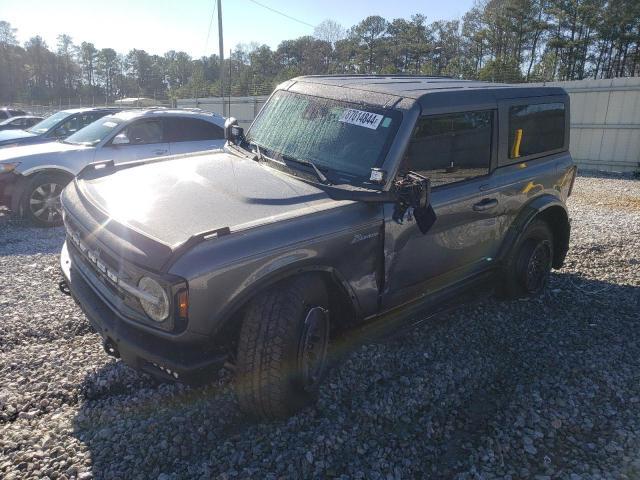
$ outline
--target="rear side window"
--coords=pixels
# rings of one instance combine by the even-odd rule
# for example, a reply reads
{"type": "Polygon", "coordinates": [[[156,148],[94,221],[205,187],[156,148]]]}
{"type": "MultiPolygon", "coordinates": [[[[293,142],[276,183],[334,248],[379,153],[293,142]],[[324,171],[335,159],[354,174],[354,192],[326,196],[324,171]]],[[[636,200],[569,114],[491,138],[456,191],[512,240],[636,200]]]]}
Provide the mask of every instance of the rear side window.
{"type": "Polygon", "coordinates": [[[513,159],[560,149],[564,146],[565,132],[565,103],[541,103],[535,104],[511,106],[509,110],[509,158],[513,159]]]}
{"type": "Polygon", "coordinates": [[[0,110],[0,120],[3,120],[9,118],[9,116],[7,112],[3,110],[0,110]]]}
{"type": "Polygon", "coordinates": [[[407,168],[430,178],[434,187],[466,180],[488,174],[490,169],[491,159],[493,116],[493,111],[472,111],[447,115],[423,117],[419,121],[413,138],[410,143],[406,162],[407,168]]]}
{"type": "Polygon", "coordinates": [[[202,141],[209,140],[216,140],[225,138],[223,128],[207,121],[193,118],[167,118],[165,120],[167,141],[172,142],[202,141]]]}

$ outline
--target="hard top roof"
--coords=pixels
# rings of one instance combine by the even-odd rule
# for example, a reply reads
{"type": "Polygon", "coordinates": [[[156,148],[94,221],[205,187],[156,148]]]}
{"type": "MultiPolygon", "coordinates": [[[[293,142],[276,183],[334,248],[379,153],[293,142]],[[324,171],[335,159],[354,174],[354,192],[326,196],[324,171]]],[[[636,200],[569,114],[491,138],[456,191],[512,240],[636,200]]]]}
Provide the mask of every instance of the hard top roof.
{"type": "Polygon", "coordinates": [[[448,98],[457,103],[464,99],[473,103],[492,102],[505,98],[556,95],[567,95],[561,87],[531,86],[524,84],[506,84],[442,77],[410,75],[313,75],[294,78],[291,83],[313,84],[352,90],[412,99],[424,104],[440,103],[448,98]]]}

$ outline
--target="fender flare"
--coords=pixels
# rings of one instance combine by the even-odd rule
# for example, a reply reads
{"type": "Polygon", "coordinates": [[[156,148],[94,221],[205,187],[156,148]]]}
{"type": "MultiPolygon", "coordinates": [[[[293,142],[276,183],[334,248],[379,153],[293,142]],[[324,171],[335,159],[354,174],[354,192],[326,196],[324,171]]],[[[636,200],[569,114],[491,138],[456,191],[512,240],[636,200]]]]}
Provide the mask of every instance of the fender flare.
{"type": "Polygon", "coordinates": [[[533,199],[523,206],[518,216],[509,227],[501,246],[498,255],[498,260],[502,265],[514,246],[517,245],[523,234],[534,219],[542,217],[548,222],[553,232],[555,244],[553,263],[553,268],[561,268],[564,262],[568,249],[570,230],[570,221],[566,205],[558,198],[549,194],[544,194],[533,199]]]}
{"type": "MultiPolygon", "coordinates": [[[[228,328],[235,317],[251,299],[278,283],[288,280],[300,275],[309,274],[320,274],[326,279],[330,279],[328,287],[338,289],[343,301],[347,301],[352,313],[357,318],[361,318],[361,309],[357,297],[349,284],[340,272],[332,266],[324,264],[310,263],[293,263],[285,265],[262,276],[243,288],[241,292],[229,302],[225,309],[209,320],[210,324],[215,326],[208,333],[213,339],[220,332],[228,328]]],[[[328,292],[330,297],[332,292],[328,292]]]]}

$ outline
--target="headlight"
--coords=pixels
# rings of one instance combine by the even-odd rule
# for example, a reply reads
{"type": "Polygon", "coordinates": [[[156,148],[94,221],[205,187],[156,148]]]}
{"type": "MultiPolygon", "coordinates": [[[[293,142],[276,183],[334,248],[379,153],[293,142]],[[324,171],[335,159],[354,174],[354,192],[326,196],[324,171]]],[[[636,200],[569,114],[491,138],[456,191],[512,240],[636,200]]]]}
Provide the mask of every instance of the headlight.
{"type": "Polygon", "coordinates": [[[169,315],[170,306],[168,297],[163,287],[155,280],[149,277],[143,276],[138,283],[138,288],[145,293],[146,293],[151,297],[148,299],[140,298],[139,300],[146,314],[153,320],[157,322],[163,322],[169,315]],[[153,297],[156,301],[151,301],[153,297]]]}
{"type": "Polygon", "coordinates": [[[13,171],[20,163],[14,163],[16,162],[12,163],[0,163],[0,173],[8,173],[13,171]]]}

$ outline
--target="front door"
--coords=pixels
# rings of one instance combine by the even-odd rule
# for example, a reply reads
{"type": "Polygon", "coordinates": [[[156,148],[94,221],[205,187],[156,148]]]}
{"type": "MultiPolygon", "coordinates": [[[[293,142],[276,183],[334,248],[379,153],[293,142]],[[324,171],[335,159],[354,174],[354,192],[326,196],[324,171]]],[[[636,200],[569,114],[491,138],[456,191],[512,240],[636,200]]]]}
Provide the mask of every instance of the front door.
{"type": "Polygon", "coordinates": [[[496,217],[500,209],[490,173],[494,163],[496,136],[494,129],[496,112],[492,109],[443,115],[422,117],[419,121],[404,161],[402,171],[414,171],[430,179],[432,187],[431,201],[437,217],[436,222],[426,234],[422,234],[411,216],[407,214],[401,224],[392,219],[394,205],[385,205],[385,285],[381,306],[385,310],[448,286],[483,270],[491,264],[499,246],[496,217]]]}
{"type": "Polygon", "coordinates": [[[164,140],[163,125],[162,119],[143,119],[138,120],[127,126],[119,132],[117,136],[123,135],[128,143],[114,144],[114,138],[96,154],[96,160],[113,160],[117,163],[168,155],[169,153],[169,144],[164,140]]]}

